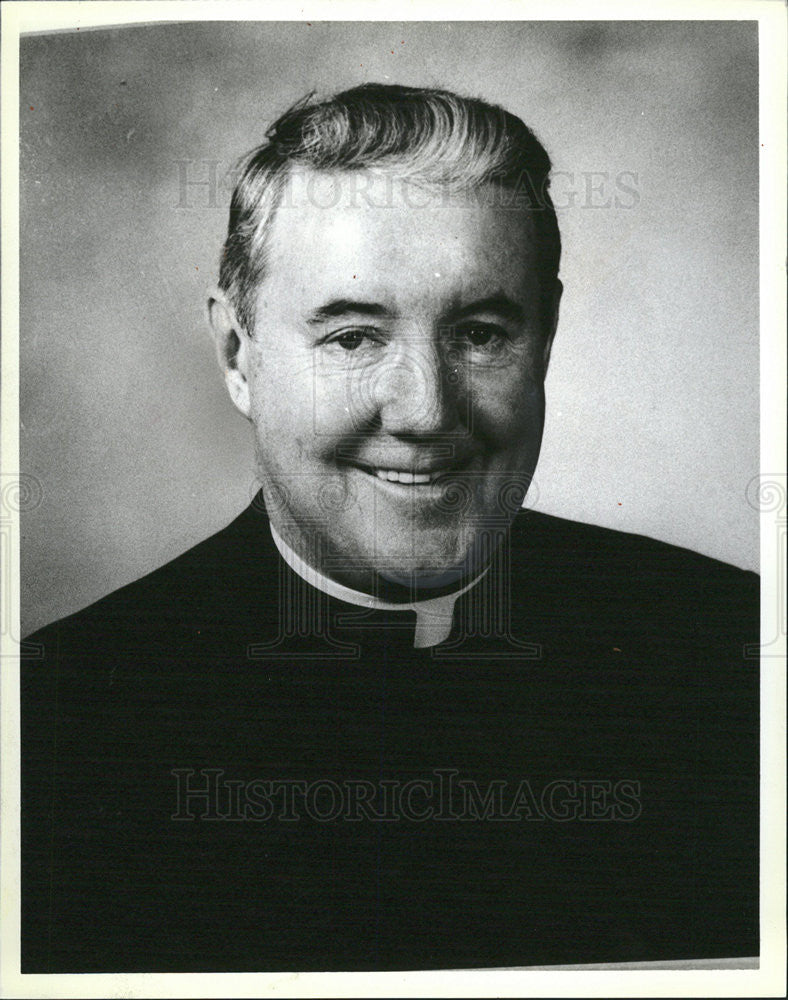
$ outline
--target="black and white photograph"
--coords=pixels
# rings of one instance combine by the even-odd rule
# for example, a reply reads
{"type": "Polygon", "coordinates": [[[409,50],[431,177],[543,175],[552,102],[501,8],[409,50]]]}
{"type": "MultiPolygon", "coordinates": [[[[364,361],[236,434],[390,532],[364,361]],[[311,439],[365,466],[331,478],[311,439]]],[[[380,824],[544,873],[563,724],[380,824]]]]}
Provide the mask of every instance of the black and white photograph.
{"type": "MultiPolygon", "coordinates": [[[[18,4],[51,12],[4,45],[4,86],[12,74],[19,158],[3,162],[4,206],[18,203],[13,275],[4,286],[3,509],[3,667],[4,759],[15,819],[3,841],[16,976],[53,996],[72,974],[109,974],[129,996],[154,996],[179,974],[639,971],[774,973],[773,941],[784,941],[784,863],[763,851],[784,830],[761,783],[781,763],[764,740],[783,695],[786,478],[774,445],[784,438],[784,316],[774,319],[785,249],[764,253],[764,217],[785,207],[764,74],[786,24],[784,8],[756,0],[640,19],[607,19],[600,4],[555,20],[530,19],[528,4],[391,10],[360,4],[268,13],[265,5],[141,4],[18,4]]],[[[678,980],[661,995],[701,995],[678,980]]],[[[587,976],[564,995],[595,995],[587,976]]]]}

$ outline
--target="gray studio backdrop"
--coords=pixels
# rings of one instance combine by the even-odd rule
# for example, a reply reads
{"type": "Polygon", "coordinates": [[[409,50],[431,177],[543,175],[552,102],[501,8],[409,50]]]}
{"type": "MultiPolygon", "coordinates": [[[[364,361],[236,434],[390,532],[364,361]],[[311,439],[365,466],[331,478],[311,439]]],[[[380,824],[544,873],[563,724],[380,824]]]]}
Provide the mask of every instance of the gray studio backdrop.
{"type": "Polygon", "coordinates": [[[757,568],[758,524],[744,494],[758,467],[758,234],[757,31],[754,23],[291,23],[172,24],[27,36],[22,42],[21,111],[22,213],[22,470],[40,483],[40,493],[23,516],[23,634],[146,573],[224,525],[247,503],[255,487],[250,429],[227,399],[203,317],[205,290],[215,278],[230,196],[223,178],[239,155],[262,140],[267,124],[308,89],[328,92],[369,80],[445,86],[505,104],[534,128],[555,160],[554,190],[565,247],[561,273],[566,289],[547,387],[549,415],[531,505],[548,512],[658,537],[746,567],[757,568]]]}

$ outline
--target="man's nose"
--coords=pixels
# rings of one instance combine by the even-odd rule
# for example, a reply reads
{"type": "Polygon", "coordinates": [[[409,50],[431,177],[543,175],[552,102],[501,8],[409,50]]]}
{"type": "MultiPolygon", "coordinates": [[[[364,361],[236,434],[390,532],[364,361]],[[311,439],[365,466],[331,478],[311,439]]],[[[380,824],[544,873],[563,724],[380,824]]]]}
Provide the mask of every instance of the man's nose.
{"type": "Polygon", "coordinates": [[[461,422],[461,387],[460,368],[439,344],[418,342],[403,347],[379,372],[375,389],[376,401],[383,431],[395,436],[439,434],[455,431],[461,422]]]}

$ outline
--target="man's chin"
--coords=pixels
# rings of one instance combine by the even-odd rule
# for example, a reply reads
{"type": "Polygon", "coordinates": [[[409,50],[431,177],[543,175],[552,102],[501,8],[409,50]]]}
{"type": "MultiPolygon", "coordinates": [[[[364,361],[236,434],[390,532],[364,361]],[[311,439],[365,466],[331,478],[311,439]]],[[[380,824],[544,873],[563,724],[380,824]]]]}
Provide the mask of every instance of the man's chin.
{"type": "Polygon", "coordinates": [[[412,591],[436,591],[456,586],[472,575],[467,565],[463,565],[440,568],[397,569],[380,570],[379,576],[384,582],[407,588],[412,591]]]}
{"type": "Polygon", "coordinates": [[[377,565],[377,577],[382,583],[407,588],[415,592],[441,591],[454,588],[476,577],[485,567],[489,560],[490,552],[474,546],[456,551],[431,554],[423,549],[418,557],[391,559],[377,565]]]}

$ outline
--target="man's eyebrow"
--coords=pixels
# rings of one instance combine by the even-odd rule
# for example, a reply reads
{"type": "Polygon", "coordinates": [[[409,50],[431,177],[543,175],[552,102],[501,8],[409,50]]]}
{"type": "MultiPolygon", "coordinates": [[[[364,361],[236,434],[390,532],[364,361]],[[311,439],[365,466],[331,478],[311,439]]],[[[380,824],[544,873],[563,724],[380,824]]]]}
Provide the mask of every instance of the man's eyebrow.
{"type": "Polygon", "coordinates": [[[523,322],[526,316],[524,307],[502,292],[497,294],[474,301],[466,305],[452,309],[445,318],[450,322],[455,322],[475,314],[485,312],[497,314],[503,318],[516,322],[523,322]]]}
{"type": "Polygon", "coordinates": [[[329,319],[347,315],[361,315],[380,318],[392,317],[392,312],[380,303],[346,299],[335,299],[313,310],[307,317],[307,324],[319,324],[329,319]]]}

